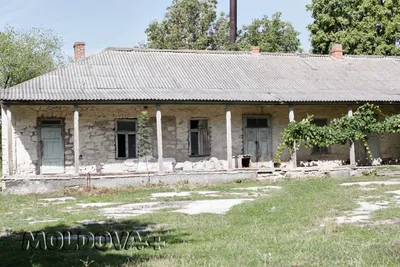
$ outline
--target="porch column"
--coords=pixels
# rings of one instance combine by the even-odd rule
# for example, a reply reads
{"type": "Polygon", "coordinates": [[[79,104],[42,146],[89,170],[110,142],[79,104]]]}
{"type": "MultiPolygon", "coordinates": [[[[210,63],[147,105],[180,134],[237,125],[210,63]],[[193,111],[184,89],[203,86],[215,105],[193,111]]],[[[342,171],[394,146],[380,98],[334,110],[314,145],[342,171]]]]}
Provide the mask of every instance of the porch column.
{"type": "Polygon", "coordinates": [[[231,119],[231,115],[230,104],[226,105],[226,123],[227,141],[227,153],[228,169],[233,169],[232,158],[232,134],[231,119]]]}
{"type": "MultiPolygon", "coordinates": [[[[351,142],[350,147],[350,164],[351,166],[355,166],[356,164],[355,150],[355,146],[354,142],[351,142]]],[[[348,116],[351,117],[353,116],[352,107],[351,105],[348,105],[348,116]]]]}
{"type": "MultiPolygon", "coordinates": [[[[297,168],[297,155],[296,146],[296,142],[294,142],[293,148],[293,152],[291,156],[291,158],[292,164],[294,168],[297,168]]],[[[289,105],[289,121],[291,122],[295,120],[294,110],[294,106],[293,105],[289,105]]]]}
{"type": "Polygon", "coordinates": [[[74,154],[75,170],[75,174],[78,175],[79,175],[80,170],[80,162],[79,158],[80,154],[79,134],[79,113],[78,106],[76,105],[74,105],[74,154]]]}
{"type": "Polygon", "coordinates": [[[162,133],[162,120],[161,122],[162,116],[160,106],[160,104],[157,104],[156,107],[156,116],[157,134],[157,139],[158,155],[159,173],[163,172],[163,152],[162,133]]]}
{"type": "Polygon", "coordinates": [[[9,106],[2,106],[2,125],[4,126],[2,130],[4,131],[5,130],[4,134],[7,138],[7,144],[6,146],[7,150],[3,154],[7,153],[8,171],[8,176],[12,176],[14,174],[13,159],[13,144],[12,123],[12,118],[11,107],[9,106]]]}

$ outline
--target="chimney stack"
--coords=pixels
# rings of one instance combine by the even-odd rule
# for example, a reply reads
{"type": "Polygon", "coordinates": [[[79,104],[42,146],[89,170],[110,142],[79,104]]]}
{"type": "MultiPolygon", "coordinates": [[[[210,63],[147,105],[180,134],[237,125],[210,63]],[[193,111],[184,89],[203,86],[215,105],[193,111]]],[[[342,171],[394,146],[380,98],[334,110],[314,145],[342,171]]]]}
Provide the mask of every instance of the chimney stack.
{"type": "Polygon", "coordinates": [[[74,49],[75,62],[77,62],[83,58],[85,57],[85,43],[83,42],[75,42],[73,47],[74,49]]]}
{"type": "Polygon", "coordinates": [[[337,59],[342,59],[344,58],[343,53],[343,49],[341,44],[334,44],[332,47],[331,56],[332,56],[337,59]]]}
{"type": "Polygon", "coordinates": [[[237,0],[230,0],[230,40],[232,44],[236,43],[237,33],[237,0]]]}
{"type": "Polygon", "coordinates": [[[253,46],[251,49],[251,54],[260,54],[261,50],[262,49],[258,46],[253,46]]]}

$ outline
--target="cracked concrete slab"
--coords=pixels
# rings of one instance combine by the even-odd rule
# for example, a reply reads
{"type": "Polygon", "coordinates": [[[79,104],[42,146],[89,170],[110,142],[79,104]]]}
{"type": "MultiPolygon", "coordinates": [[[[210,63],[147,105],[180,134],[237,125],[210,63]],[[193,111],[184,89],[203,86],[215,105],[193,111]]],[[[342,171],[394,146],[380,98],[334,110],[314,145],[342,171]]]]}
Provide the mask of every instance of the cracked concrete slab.
{"type": "Polygon", "coordinates": [[[361,182],[345,183],[339,184],[342,186],[351,186],[358,185],[364,187],[362,186],[377,185],[400,185],[400,181],[371,181],[367,182],[361,182]]]}
{"type": "Polygon", "coordinates": [[[223,214],[230,210],[234,206],[246,202],[252,201],[255,199],[219,199],[215,200],[209,200],[187,201],[158,202],[138,203],[128,204],[122,205],[115,207],[105,208],[99,209],[103,214],[109,218],[120,219],[136,216],[144,214],[149,214],[164,209],[171,209],[171,211],[189,214],[209,213],[218,214],[223,214]]]}
{"type": "Polygon", "coordinates": [[[384,193],[391,194],[400,195],[400,190],[395,190],[397,191],[388,191],[384,193]]]}
{"type": "Polygon", "coordinates": [[[184,197],[189,196],[194,192],[164,192],[160,193],[152,193],[151,196],[153,198],[170,197],[184,197]]]}
{"type": "Polygon", "coordinates": [[[371,217],[372,212],[383,209],[387,208],[389,206],[390,202],[386,201],[380,201],[373,203],[365,202],[360,202],[362,201],[356,203],[360,206],[352,211],[348,211],[344,212],[344,216],[340,216],[333,218],[329,218],[325,220],[332,221],[333,221],[339,224],[345,224],[349,223],[353,224],[358,223],[370,223],[371,217]]]}
{"type": "Polygon", "coordinates": [[[61,197],[59,198],[49,198],[39,199],[39,201],[55,202],[59,202],[74,201],[77,199],[73,197],[61,197]]]}
{"type": "Polygon", "coordinates": [[[371,191],[378,190],[376,188],[372,188],[360,187],[360,190],[367,191],[371,191]]]}
{"type": "Polygon", "coordinates": [[[232,207],[243,203],[252,201],[255,199],[224,199],[222,200],[207,200],[195,201],[191,203],[190,203],[181,209],[174,211],[175,212],[183,213],[192,215],[196,214],[205,213],[220,214],[224,214],[229,211],[232,207]]]}
{"type": "MultiPolygon", "coordinates": [[[[262,194],[253,192],[230,192],[210,191],[192,191],[190,192],[172,192],[154,193],[150,196],[153,198],[172,197],[184,197],[191,196],[194,194],[198,194],[204,196],[212,197],[231,196],[250,196],[254,197],[263,196],[266,194],[262,194]]],[[[259,190],[250,189],[250,191],[257,191],[259,190]]]]}
{"type": "MultiPolygon", "coordinates": [[[[78,206],[82,208],[93,207],[103,207],[108,206],[121,204],[121,203],[105,202],[103,203],[83,203],[75,204],[78,206]]],[[[67,208],[69,208],[68,206],[67,208]]]]}
{"type": "Polygon", "coordinates": [[[278,186],[266,186],[262,187],[251,187],[235,188],[232,189],[236,190],[244,190],[255,191],[259,191],[275,189],[282,189],[282,187],[278,186]]]}
{"type": "Polygon", "coordinates": [[[53,219],[49,220],[45,220],[37,221],[32,221],[28,223],[28,224],[32,225],[40,223],[44,223],[55,222],[59,221],[59,219],[53,219]]]}
{"type": "Polygon", "coordinates": [[[139,215],[153,213],[156,211],[163,209],[178,207],[180,202],[150,202],[146,203],[140,203],[126,204],[115,207],[105,208],[99,209],[103,214],[109,218],[120,219],[137,216],[139,215]]]}
{"type": "Polygon", "coordinates": [[[196,191],[197,194],[204,195],[212,196],[216,195],[220,193],[219,191],[196,191]]]}

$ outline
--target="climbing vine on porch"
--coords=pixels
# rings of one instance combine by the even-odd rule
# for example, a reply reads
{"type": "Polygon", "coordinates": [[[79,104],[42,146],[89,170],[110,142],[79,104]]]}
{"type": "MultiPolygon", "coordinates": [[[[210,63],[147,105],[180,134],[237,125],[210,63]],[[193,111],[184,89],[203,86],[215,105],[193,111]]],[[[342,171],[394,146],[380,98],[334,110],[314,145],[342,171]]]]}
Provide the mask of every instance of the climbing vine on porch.
{"type": "Polygon", "coordinates": [[[400,133],[400,115],[387,116],[383,114],[379,106],[372,104],[365,104],[357,109],[351,117],[346,115],[331,121],[329,125],[325,126],[318,126],[313,123],[313,116],[309,116],[301,121],[297,121],[290,122],[286,129],[282,132],[280,146],[279,144],[275,158],[275,162],[280,163],[283,152],[286,148],[293,154],[293,149],[297,149],[301,145],[308,147],[318,146],[319,147],[328,147],[336,144],[343,145],[357,141],[361,142],[365,145],[368,155],[372,160],[372,155],[368,143],[368,135],[372,133],[382,134],[387,133],[400,133]]]}
{"type": "Polygon", "coordinates": [[[150,140],[149,123],[149,116],[147,111],[142,111],[138,119],[138,138],[139,140],[138,155],[140,158],[148,156],[151,154],[151,144],[150,140]]]}

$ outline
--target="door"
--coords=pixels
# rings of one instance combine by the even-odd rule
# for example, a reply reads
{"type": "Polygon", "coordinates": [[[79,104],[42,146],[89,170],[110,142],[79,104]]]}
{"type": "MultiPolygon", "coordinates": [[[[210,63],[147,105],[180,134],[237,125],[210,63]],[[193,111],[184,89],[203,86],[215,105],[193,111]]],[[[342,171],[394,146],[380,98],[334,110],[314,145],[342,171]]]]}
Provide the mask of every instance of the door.
{"type": "Polygon", "coordinates": [[[378,164],[378,160],[380,157],[380,135],[376,134],[370,134],[368,137],[368,144],[371,151],[373,158],[373,162],[369,157],[365,147],[363,143],[359,142],[355,142],[356,155],[356,159],[357,163],[359,166],[372,165],[376,165],[378,164]]]}
{"type": "Polygon", "coordinates": [[[270,123],[270,116],[244,116],[244,154],[251,155],[252,162],[266,162],[272,160],[272,152],[271,148],[272,144],[271,132],[270,123]]]}
{"type": "Polygon", "coordinates": [[[41,174],[56,174],[64,172],[64,162],[62,140],[62,136],[61,127],[54,126],[52,127],[41,127],[41,149],[42,157],[41,174]]]}

